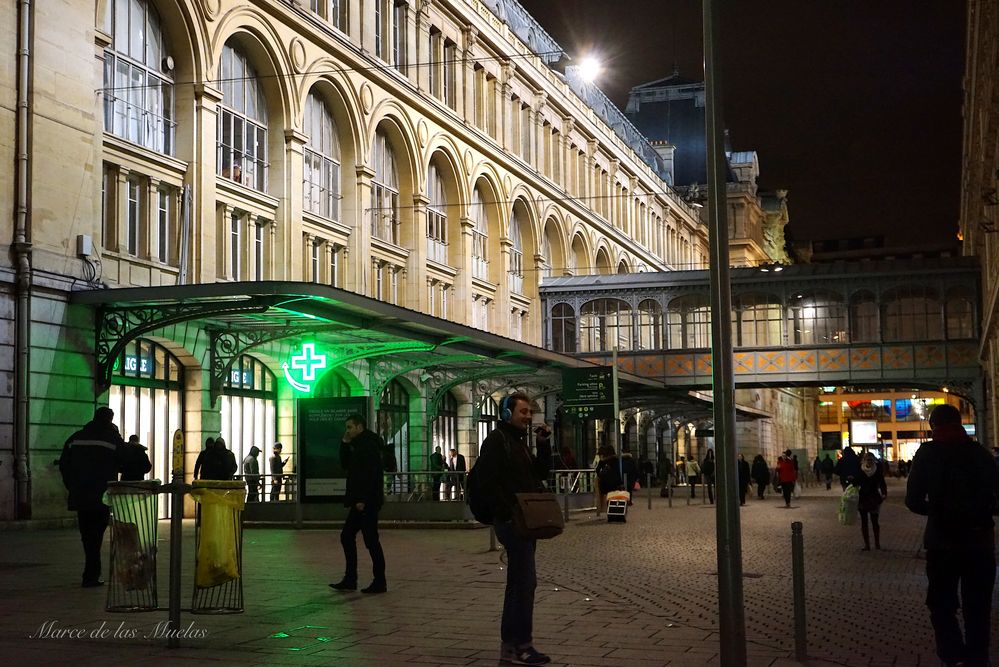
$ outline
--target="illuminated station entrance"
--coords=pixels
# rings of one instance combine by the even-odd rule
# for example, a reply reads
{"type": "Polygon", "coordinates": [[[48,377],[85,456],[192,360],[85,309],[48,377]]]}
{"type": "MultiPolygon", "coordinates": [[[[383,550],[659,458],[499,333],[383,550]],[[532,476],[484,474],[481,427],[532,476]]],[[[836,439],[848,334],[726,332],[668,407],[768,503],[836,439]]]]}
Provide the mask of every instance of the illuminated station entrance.
{"type": "MultiPolygon", "coordinates": [[[[589,462],[597,443],[579,437],[579,423],[568,425],[559,405],[564,370],[594,368],[592,363],[324,285],[293,282],[254,282],[88,291],[74,294],[74,303],[95,308],[97,401],[109,401],[124,438],[135,433],[148,448],[154,467],[151,476],[168,480],[172,432],[180,429],[185,439],[185,476],[189,480],[206,438],[222,436],[239,463],[256,445],[263,484],[256,509],[248,507],[248,518],[327,518],[338,494],[337,455],[345,416],[359,411],[386,442],[387,493],[399,500],[455,500],[461,491],[450,477],[430,472],[430,456],[439,446],[446,463],[452,449],[463,455],[470,469],[484,434],[495,425],[499,397],[519,389],[536,398],[537,419],[556,424],[559,448],[569,446],[579,461],[589,462]],[[276,441],[283,442],[282,458],[289,457],[281,477],[271,477],[268,462],[276,441]]],[[[621,373],[622,407],[666,392],[661,382],[621,373]]],[[[444,504],[463,510],[464,503],[439,503],[441,518],[448,518],[444,504]]]]}

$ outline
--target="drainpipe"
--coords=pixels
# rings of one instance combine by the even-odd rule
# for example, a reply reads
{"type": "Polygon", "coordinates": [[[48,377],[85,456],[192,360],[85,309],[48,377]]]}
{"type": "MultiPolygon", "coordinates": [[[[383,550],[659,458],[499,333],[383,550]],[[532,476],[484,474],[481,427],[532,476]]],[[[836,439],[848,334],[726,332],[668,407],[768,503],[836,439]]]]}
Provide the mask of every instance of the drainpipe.
{"type": "Polygon", "coordinates": [[[30,305],[32,284],[31,245],[29,240],[28,195],[29,156],[28,145],[29,83],[30,51],[31,0],[19,0],[18,48],[17,55],[16,146],[16,195],[14,232],[11,249],[15,270],[15,367],[14,444],[15,510],[17,519],[31,519],[31,491],[28,447],[30,305]]]}

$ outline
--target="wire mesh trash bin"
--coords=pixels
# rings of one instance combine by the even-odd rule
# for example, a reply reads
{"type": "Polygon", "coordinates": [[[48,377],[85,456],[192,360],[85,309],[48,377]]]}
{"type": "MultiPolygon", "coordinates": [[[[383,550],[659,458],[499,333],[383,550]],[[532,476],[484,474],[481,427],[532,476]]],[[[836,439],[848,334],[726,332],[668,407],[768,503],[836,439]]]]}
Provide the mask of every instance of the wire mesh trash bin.
{"type": "Polygon", "coordinates": [[[194,590],[191,613],[214,614],[239,613],[243,612],[242,566],[242,515],[246,500],[246,484],[242,481],[195,480],[191,492],[193,499],[199,505],[196,523],[196,553],[194,590]]]}
{"type": "Polygon", "coordinates": [[[156,569],[158,498],[161,483],[157,480],[108,482],[106,501],[111,508],[110,584],[108,588],[106,611],[113,612],[155,611],[158,607],[156,569]]]}

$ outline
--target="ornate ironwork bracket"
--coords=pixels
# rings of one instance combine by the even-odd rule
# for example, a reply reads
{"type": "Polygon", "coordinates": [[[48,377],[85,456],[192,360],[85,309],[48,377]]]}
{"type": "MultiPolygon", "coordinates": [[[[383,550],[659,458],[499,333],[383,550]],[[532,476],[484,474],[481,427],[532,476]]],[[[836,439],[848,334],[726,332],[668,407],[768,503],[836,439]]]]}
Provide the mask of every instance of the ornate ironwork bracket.
{"type": "MultiPolygon", "coordinates": [[[[372,395],[380,396],[392,380],[418,370],[424,371],[428,376],[425,380],[422,376],[420,380],[434,385],[444,381],[442,373],[441,364],[427,364],[424,359],[407,365],[399,365],[389,369],[388,364],[378,363],[376,370],[377,384],[372,390],[372,395]]],[[[480,355],[470,354],[466,355],[452,355],[441,361],[448,363],[454,363],[474,361],[481,359],[480,355]]]]}
{"type": "Polygon", "coordinates": [[[97,371],[96,376],[97,392],[101,393],[110,387],[115,362],[128,343],[151,331],[183,322],[226,314],[255,313],[265,312],[270,306],[256,301],[243,301],[226,304],[170,304],[129,307],[102,306],[97,310],[96,325],[96,347],[95,351],[97,371]]]}
{"type": "Polygon", "coordinates": [[[507,366],[491,368],[475,372],[462,374],[456,374],[435,389],[427,404],[427,414],[428,422],[436,418],[441,401],[446,393],[455,387],[466,382],[475,381],[521,372],[537,370],[534,366],[512,364],[507,366]]]}
{"type": "Polygon", "coordinates": [[[323,331],[323,326],[309,327],[272,327],[256,329],[221,329],[212,327],[206,328],[209,337],[210,395],[211,406],[215,404],[222,391],[226,375],[236,359],[253,347],[279,339],[323,331]]]}

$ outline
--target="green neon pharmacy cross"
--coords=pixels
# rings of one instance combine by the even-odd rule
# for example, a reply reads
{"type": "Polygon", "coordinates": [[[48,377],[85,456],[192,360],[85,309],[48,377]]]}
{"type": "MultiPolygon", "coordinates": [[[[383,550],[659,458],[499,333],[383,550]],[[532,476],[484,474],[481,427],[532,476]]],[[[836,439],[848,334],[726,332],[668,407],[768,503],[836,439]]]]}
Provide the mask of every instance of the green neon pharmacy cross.
{"type": "Polygon", "coordinates": [[[327,367],[327,357],[323,354],[316,354],[314,343],[304,343],[301,354],[292,356],[290,368],[301,371],[301,382],[293,378],[286,361],[282,366],[289,384],[295,389],[301,392],[311,392],[312,386],[316,379],[316,371],[327,367]]]}

